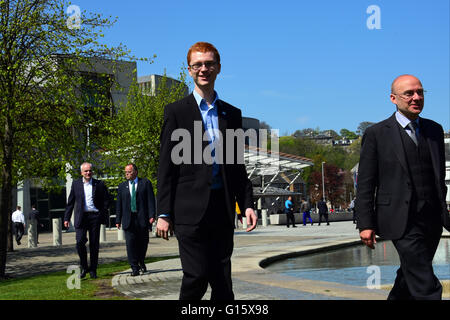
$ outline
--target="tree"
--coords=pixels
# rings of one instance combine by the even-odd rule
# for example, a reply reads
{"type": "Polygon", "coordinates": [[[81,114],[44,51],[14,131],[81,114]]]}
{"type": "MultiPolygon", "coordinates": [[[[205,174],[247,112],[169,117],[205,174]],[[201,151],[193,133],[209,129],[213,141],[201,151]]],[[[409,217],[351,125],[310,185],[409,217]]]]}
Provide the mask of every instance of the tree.
{"type": "Polygon", "coordinates": [[[325,130],[320,133],[324,135],[330,136],[335,140],[339,140],[341,138],[339,134],[337,134],[337,132],[333,130],[329,129],[330,130],[325,130]]]}
{"type": "MultiPolygon", "coordinates": [[[[330,201],[333,205],[337,205],[342,204],[344,200],[342,197],[345,193],[345,188],[343,183],[345,178],[344,172],[340,170],[337,166],[330,164],[324,164],[324,174],[325,194],[325,198],[330,201]]],[[[310,178],[309,183],[310,196],[313,202],[316,202],[323,197],[322,171],[316,171],[311,174],[310,178]]]]}
{"type": "Polygon", "coordinates": [[[180,75],[178,84],[170,86],[165,75],[162,79],[155,96],[152,96],[145,92],[141,91],[136,83],[131,88],[128,96],[127,105],[119,111],[108,123],[108,132],[105,136],[102,145],[106,151],[102,157],[106,163],[114,164],[106,167],[105,171],[111,179],[107,181],[108,185],[115,188],[124,179],[123,168],[131,162],[135,163],[138,168],[140,176],[147,177],[156,188],[156,176],[159,160],[160,137],[161,129],[163,122],[164,106],[168,104],[183,98],[186,91],[186,75],[183,70],[180,75]]]}
{"type": "MultiPolygon", "coordinates": [[[[0,246],[0,278],[4,278],[8,243],[8,229],[12,204],[12,188],[17,182],[27,178],[41,176],[65,178],[67,163],[79,165],[79,159],[85,156],[86,144],[82,131],[76,129],[85,128],[86,101],[83,97],[83,87],[97,87],[96,80],[86,77],[91,63],[90,58],[100,58],[117,59],[127,54],[123,47],[110,48],[99,43],[103,28],[111,26],[115,23],[97,14],[84,13],[80,24],[71,24],[65,13],[70,4],[65,0],[0,0],[0,137],[1,155],[0,246]]],[[[90,106],[90,115],[98,115],[101,119],[103,102],[96,106],[90,106]]],[[[96,96],[101,102],[106,97],[96,96]]]]}
{"type": "Polygon", "coordinates": [[[298,138],[301,137],[313,137],[319,134],[320,130],[319,128],[314,129],[312,128],[305,128],[307,129],[297,130],[292,134],[293,136],[298,138]]]}
{"type": "Polygon", "coordinates": [[[343,138],[352,140],[357,138],[358,137],[356,133],[345,128],[340,130],[340,134],[343,138]]]}
{"type": "Polygon", "coordinates": [[[372,122],[364,121],[365,122],[361,122],[358,127],[356,132],[359,136],[363,136],[366,129],[374,124],[376,124],[372,122]]]}

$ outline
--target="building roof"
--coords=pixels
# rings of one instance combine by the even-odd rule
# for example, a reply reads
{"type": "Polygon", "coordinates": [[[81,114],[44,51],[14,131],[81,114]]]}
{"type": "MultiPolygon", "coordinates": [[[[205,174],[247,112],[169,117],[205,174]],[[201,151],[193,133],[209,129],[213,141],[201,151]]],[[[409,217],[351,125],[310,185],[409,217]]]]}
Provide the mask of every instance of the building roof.
{"type": "Polygon", "coordinates": [[[282,172],[293,171],[299,171],[314,164],[312,160],[308,158],[280,152],[276,152],[251,146],[246,146],[244,158],[248,173],[252,175],[274,175],[282,172]]]}

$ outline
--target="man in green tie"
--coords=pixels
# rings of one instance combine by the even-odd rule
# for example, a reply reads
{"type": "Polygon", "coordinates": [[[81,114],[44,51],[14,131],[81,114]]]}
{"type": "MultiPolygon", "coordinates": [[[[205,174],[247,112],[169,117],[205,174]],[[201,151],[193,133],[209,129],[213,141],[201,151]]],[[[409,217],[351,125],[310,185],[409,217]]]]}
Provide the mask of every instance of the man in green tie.
{"type": "Polygon", "coordinates": [[[132,270],[131,276],[139,276],[139,270],[146,272],[147,270],[144,262],[149,240],[149,228],[154,221],[155,213],[155,199],[152,184],[147,178],[138,178],[138,170],[135,164],[128,164],[125,168],[125,174],[127,181],[122,182],[118,188],[116,215],[116,225],[119,230],[121,225],[125,233],[128,260],[132,270]]]}

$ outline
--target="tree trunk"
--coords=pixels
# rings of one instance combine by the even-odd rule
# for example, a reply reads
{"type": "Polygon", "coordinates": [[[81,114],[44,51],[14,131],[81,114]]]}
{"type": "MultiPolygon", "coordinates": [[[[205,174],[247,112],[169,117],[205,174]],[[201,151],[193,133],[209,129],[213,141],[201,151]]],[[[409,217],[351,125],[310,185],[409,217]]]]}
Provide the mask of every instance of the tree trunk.
{"type": "MultiPolygon", "coordinates": [[[[0,278],[6,278],[6,263],[8,246],[8,231],[10,228],[12,201],[12,162],[13,144],[12,123],[8,118],[5,124],[5,131],[3,139],[3,156],[4,164],[1,175],[2,186],[1,191],[0,214],[0,278]]],[[[11,245],[12,247],[12,240],[11,245]]]]}

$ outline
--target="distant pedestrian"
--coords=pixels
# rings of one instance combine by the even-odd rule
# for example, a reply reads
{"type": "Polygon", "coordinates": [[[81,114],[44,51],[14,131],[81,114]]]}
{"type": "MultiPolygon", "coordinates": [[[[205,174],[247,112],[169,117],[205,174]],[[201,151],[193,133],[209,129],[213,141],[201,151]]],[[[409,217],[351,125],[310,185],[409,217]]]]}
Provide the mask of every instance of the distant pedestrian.
{"type": "Polygon", "coordinates": [[[292,223],[293,228],[296,228],[295,223],[294,210],[291,196],[290,196],[289,195],[288,200],[285,201],[285,205],[286,221],[286,225],[288,229],[290,226],[290,220],[292,223]]]}
{"type": "Polygon", "coordinates": [[[356,224],[356,215],[355,204],[356,196],[354,199],[353,198],[350,204],[349,207],[352,211],[353,213],[353,223],[356,224]]]}
{"type": "Polygon", "coordinates": [[[329,224],[328,215],[328,207],[325,201],[321,200],[318,203],[319,217],[319,221],[318,225],[320,226],[322,220],[322,216],[324,217],[327,224],[327,225],[331,225],[329,224]]]}
{"type": "Polygon", "coordinates": [[[36,205],[32,205],[32,209],[30,213],[29,218],[30,222],[34,222],[36,225],[36,244],[39,244],[38,238],[39,234],[39,227],[43,228],[43,224],[40,222],[39,217],[39,212],[36,208],[36,205]]]}
{"type": "Polygon", "coordinates": [[[22,239],[24,233],[25,225],[25,221],[23,213],[21,210],[21,206],[17,206],[15,211],[12,214],[13,231],[16,239],[17,245],[21,244],[20,240],[22,239]]]}
{"type": "Polygon", "coordinates": [[[311,209],[311,205],[310,204],[306,199],[302,199],[301,208],[301,210],[299,211],[303,212],[303,225],[306,226],[306,222],[308,218],[310,222],[312,226],[313,224],[313,222],[310,213],[311,209]]]}

